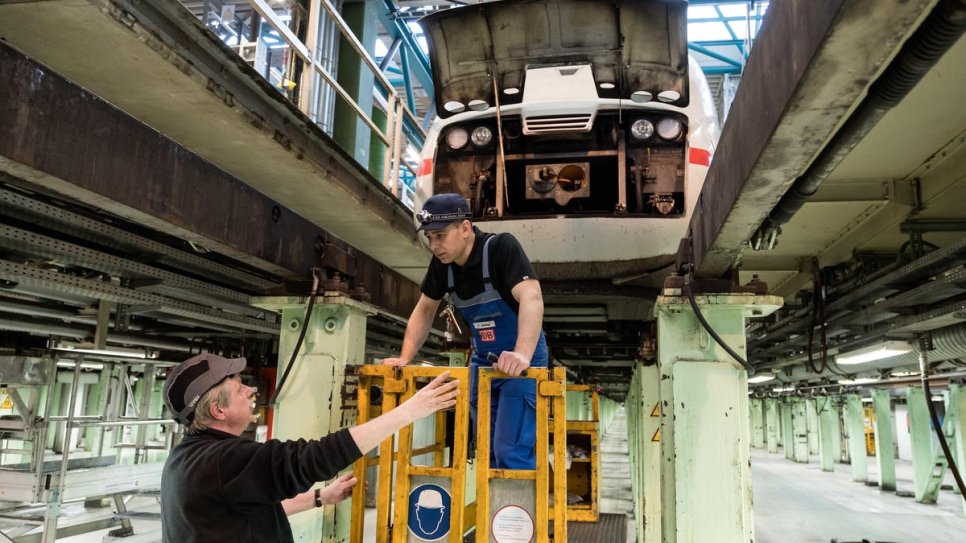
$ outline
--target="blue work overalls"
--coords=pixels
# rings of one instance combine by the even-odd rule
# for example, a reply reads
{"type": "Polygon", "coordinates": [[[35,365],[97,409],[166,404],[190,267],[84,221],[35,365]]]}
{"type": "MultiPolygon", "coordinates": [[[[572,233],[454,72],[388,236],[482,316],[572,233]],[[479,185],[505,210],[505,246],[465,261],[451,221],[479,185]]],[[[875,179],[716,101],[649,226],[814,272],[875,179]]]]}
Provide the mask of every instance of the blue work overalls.
{"type": "MultiPolygon", "coordinates": [[[[447,291],[451,302],[471,329],[473,353],[470,366],[470,407],[471,429],[477,428],[478,382],[478,369],[492,367],[487,358],[488,353],[499,354],[504,351],[512,351],[516,344],[518,328],[518,315],[502,298],[491,282],[489,264],[489,244],[497,236],[489,236],[484,243],[482,254],[483,292],[466,300],[459,298],[455,291],[453,268],[448,266],[447,291]]],[[[498,379],[492,381],[491,398],[491,468],[520,469],[535,469],[535,425],[536,411],[535,382],[530,379],[498,379]]],[[[548,363],[548,351],[542,329],[531,362],[531,367],[546,367],[548,363]]]]}

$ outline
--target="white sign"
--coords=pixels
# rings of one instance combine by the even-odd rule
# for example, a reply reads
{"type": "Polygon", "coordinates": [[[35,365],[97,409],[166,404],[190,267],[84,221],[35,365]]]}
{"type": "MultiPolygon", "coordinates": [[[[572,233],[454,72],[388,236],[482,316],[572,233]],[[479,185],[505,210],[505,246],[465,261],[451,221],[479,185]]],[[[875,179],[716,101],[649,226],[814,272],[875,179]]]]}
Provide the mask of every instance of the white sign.
{"type": "Polygon", "coordinates": [[[529,512],[517,505],[507,505],[496,512],[491,523],[491,532],[497,543],[528,543],[532,541],[534,532],[534,522],[529,512]]]}

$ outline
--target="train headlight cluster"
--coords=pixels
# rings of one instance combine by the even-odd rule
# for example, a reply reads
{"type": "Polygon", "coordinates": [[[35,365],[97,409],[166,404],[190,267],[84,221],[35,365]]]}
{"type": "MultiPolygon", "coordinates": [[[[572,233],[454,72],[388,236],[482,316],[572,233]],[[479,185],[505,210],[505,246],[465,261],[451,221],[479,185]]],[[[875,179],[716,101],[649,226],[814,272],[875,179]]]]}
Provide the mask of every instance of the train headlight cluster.
{"type": "Polygon", "coordinates": [[[459,126],[449,128],[445,135],[445,141],[447,146],[452,150],[460,150],[465,148],[469,142],[476,148],[484,148],[490,145],[493,139],[493,132],[488,126],[478,126],[473,128],[471,132],[466,128],[459,126]]]}
{"type": "Polygon", "coordinates": [[[648,119],[638,119],[631,124],[631,134],[633,138],[639,141],[645,141],[651,138],[654,133],[654,125],[648,119]]]}
{"type": "Polygon", "coordinates": [[[640,142],[644,142],[653,138],[655,134],[662,140],[669,141],[674,141],[680,138],[684,130],[684,126],[682,122],[676,118],[670,117],[666,117],[656,120],[656,127],[654,121],[644,118],[637,119],[630,125],[630,133],[633,140],[640,142]]]}

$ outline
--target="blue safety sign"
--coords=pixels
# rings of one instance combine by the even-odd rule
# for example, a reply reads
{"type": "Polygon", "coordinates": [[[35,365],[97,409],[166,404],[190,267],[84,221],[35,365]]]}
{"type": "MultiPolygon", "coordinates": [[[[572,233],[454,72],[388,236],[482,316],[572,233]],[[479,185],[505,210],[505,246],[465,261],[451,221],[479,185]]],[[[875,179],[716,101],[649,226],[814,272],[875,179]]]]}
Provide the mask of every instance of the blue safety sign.
{"type": "Polygon", "coordinates": [[[408,528],[413,535],[425,541],[436,541],[442,539],[448,535],[450,529],[451,499],[449,492],[445,489],[435,484],[421,484],[411,491],[409,499],[408,528]]]}

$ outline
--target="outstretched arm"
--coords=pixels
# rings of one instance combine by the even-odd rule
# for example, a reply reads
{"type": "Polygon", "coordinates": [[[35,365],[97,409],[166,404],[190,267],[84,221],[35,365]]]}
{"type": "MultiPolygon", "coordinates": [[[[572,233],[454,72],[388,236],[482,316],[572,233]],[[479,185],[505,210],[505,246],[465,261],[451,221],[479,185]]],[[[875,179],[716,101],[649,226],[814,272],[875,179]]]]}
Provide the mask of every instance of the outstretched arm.
{"type": "Polygon", "coordinates": [[[377,446],[383,441],[404,427],[439,410],[446,409],[455,405],[459,390],[457,389],[458,381],[454,380],[447,382],[450,373],[446,371],[417,392],[414,396],[397,407],[367,422],[349,429],[350,434],[363,455],[377,446]]]}
{"type": "MultiPolygon", "coordinates": [[[[357,482],[356,477],[350,473],[341,476],[331,483],[323,488],[319,489],[319,496],[323,505],[335,504],[350,496],[353,488],[357,482]]],[[[286,515],[290,515],[318,507],[316,502],[315,489],[311,489],[292,498],[282,501],[282,505],[286,515]]]]}

